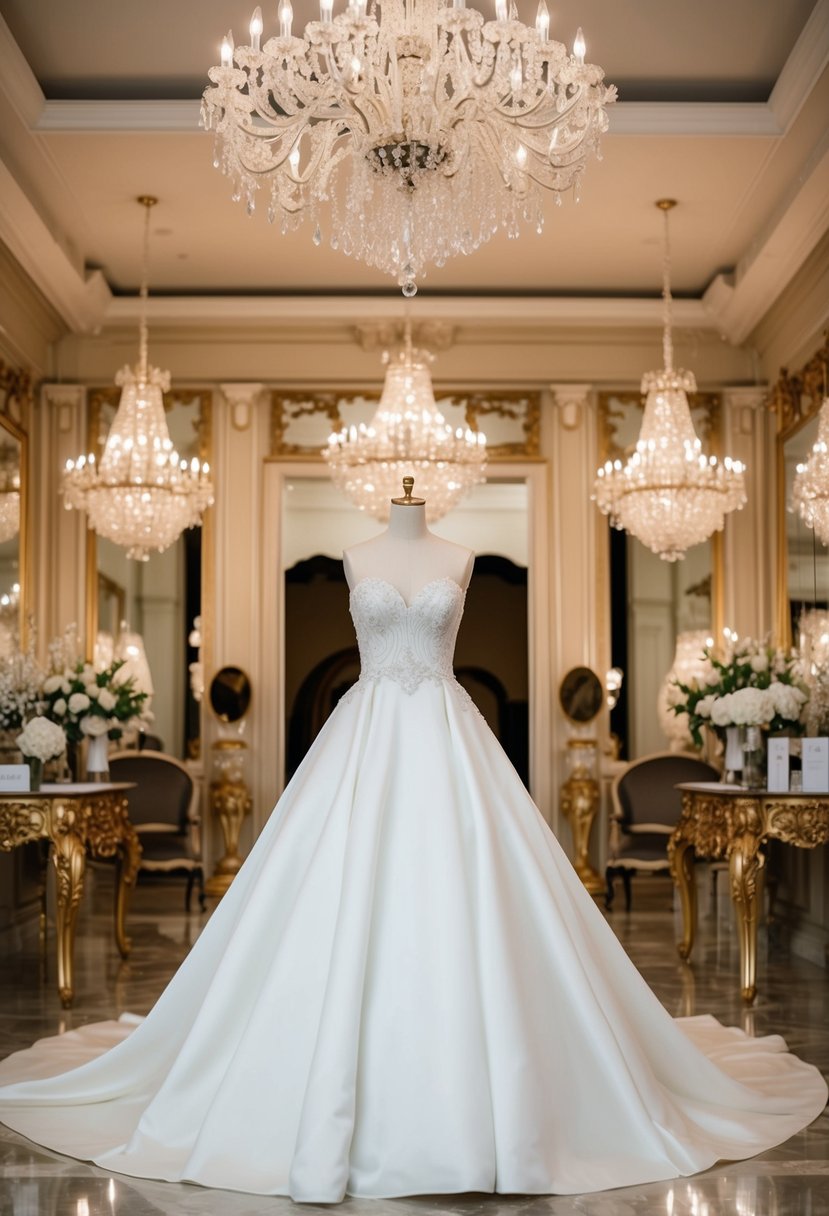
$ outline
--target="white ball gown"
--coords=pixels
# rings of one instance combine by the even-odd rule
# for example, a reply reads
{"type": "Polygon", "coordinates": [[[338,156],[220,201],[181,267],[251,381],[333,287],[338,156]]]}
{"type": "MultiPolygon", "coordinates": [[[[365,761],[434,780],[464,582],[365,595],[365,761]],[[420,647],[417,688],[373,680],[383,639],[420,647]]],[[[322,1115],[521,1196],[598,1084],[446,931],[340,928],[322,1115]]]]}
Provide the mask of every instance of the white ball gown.
{"type": "Polygon", "coordinates": [[[826,1085],[817,1070],[789,1054],[779,1036],[755,1040],[708,1017],[673,1020],[648,988],[583,887],[488,727],[452,675],[451,658],[465,595],[445,577],[423,587],[408,606],[390,583],[374,578],[359,581],[350,598],[363,663],[360,681],[337,707],[288,787],[233,885],[147,1019],[105,1023],[44,1041],[6,1061],[0,1070],[0,1120],[40,1144],[124,1174],[317,1201],[447,1192],[575,1193],[688,1175],[723,1159],[745,1158],[784,1140],[814,1119],[826,1103],[826,1085]]]}

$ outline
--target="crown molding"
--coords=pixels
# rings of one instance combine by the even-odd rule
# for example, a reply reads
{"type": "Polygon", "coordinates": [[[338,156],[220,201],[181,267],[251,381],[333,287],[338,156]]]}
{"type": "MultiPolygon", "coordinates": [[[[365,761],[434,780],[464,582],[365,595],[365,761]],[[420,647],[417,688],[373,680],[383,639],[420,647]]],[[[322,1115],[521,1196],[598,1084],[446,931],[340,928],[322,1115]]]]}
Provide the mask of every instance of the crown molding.
{"type": "MultiPolygon", "coordinates": [[[[634,329],[660,328],[662,321],[662,299],[583,297],[494,297],[481,295],[404,299],[400,296],[285,296],[257,297],[207,296],[175,296],[151,297],[148,301],[148,323],[155,329],[183,325],[248,329],[251,325],[290,324],[313,328],[339,323],[355,326],[375,326],[382,322],[443,323],[523,329],[529,326],[573,329],[587,326],[634,329]]],[[[699,331],[716,331],[716,322],[701,300],[673,300],[674,327],[699,331]]],[[[111,297],[101,324],[104,328],[137,324],[141,302],[137,297],[111,297]]]]}
{"type": "Polygon", "coordinates": [[[829,226],[829,131],[817,146],[793,185],[780,202],[764,231],[732,274],[717,276],[704,293],[702,302],[715,321],[720,332],[734,344],[742,344],[767,313],[812,252],[829,226]]]}

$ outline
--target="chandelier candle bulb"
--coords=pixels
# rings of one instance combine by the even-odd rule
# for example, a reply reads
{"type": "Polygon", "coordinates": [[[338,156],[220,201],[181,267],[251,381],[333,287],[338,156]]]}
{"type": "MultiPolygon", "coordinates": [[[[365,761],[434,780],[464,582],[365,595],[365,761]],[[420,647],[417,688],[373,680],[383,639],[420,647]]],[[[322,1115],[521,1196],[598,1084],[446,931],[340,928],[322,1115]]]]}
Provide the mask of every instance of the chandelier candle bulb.
{"type": "Polygon", "coordinates": [[[586,48],[586,43],[582,29],[579,27],[577,31],[573,46],[573,54],[578,64],[583,65],[585,60],[586,48]]]}
{"type": "Polygon", "coordinates": [[[264,26],[261,7],[257,7],[253,12],[249,28],[250,32],[252,50],[255,52],[260,52],[260,41],[264,26]]]}
{"type": "Polygon", "coordinates": [[[536,29],[538,36],[544,43],[549,39],[550,16],[545,0],[539,0],[539,2],[536,19],[536,29]]]}
{"type": "Polygon", "coordinates": [[[282,0],[278,12],[280,27],[280,38],[290,38],[292,30],[293,10],[289,0],[282,0]]]}
{"type": "Polygon", "coordinates": [[[233,64],[234,50],[234,44],[232,31],[228,31],[228,33],[223,40],[221,47],[221,63],[223,69],[232,68],[233,64]]]}

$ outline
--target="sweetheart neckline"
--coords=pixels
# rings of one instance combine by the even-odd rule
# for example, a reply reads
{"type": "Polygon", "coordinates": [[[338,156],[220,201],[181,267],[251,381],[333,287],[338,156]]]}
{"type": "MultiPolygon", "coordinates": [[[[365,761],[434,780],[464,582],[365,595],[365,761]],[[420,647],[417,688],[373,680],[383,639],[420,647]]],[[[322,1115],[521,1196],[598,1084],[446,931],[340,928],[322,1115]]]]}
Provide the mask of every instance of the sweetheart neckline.
{"type": "Polygon", "coordinates": [[[466,593],[457,581],[448,576],[443,576],[433,579],[421,586],[408,603],[398,588],[388,580],[375,576],[367,576],[358,580],[349,593],[349,600],[354,595],[359,587],[365,583],[378,583],[391,589],[397,596],[406,611],[410,610],[417,602],[420,596],[428,589],[440,583],[450,583],[462,596],[466,593]]]}

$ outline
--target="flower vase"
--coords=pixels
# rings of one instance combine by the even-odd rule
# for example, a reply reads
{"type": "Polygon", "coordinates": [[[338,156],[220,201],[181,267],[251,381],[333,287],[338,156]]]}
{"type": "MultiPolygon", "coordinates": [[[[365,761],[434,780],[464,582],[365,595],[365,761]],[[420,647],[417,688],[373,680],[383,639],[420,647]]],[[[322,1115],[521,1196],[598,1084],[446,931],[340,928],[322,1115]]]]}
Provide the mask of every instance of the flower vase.
{"type": "Polygon", "coordinates": [[[749,726],[745,728],[742,744],[743,750],[743,763],[741,784],[745,787],[755,789],[763,788],[766,783],[766,762],[763,731],[757,726],[749,726]]]}
{"type": "Polygon", "coordinates": [[[30,792],[36,792],[40,790],[43,777],[43,762],[40,758],[32,756],[25,756],[24,758],[29,768],[30,780],[30,792]]]}
{"type": "Polygon", "coordinates": [[[109,782],[108,743],[108,736],[104,734],[99,736],[89,737],[86,765],[87,780],[94,782],[109,782]]]}
{"type": "Polygon", "coordinates": [[[741,728],[737,726],[729,726],[724,729],[726,737],[722,781],[728,784],[739,784],[738,775],[742,772],[744,757],[741,736],[741,728]]]}

